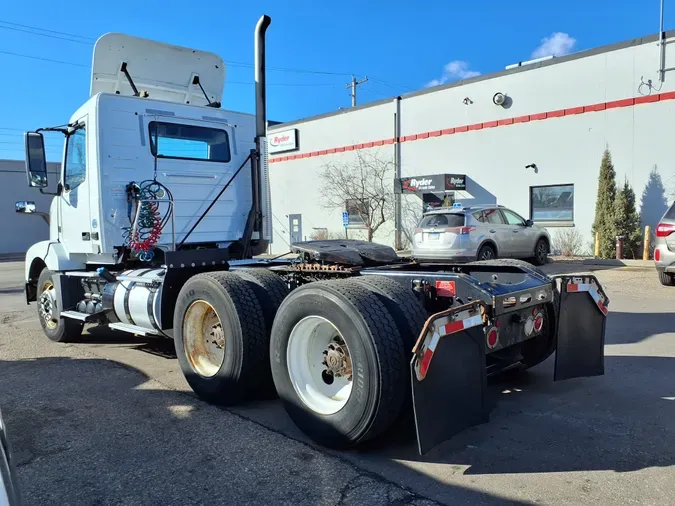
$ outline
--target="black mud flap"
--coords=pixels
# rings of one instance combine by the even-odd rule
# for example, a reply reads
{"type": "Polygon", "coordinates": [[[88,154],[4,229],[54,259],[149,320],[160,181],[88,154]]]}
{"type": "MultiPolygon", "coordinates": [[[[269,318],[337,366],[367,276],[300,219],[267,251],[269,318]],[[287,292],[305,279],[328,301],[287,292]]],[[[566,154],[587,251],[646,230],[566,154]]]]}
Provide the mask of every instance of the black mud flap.
{"type": "Polygon", "coordinates": [[[558,315],[554,381],[579,377],[604,375],[604,356],[605,330],[609,301],[595,275],[579,275],[577,276],[556,276],[555,281],[559,296],[557,312],[558,315]]]}
{"type": "Polygon", "coordinates": [[[415,421],[419,454],[423,455],[437,445],[469,427],[488,421],[489,413],[485,394],[487,386],[485,348],[485,337],[482,316],[484,306],[480,301],[435,314],[428,319],[414,349],[410,367],[415,421]]]}

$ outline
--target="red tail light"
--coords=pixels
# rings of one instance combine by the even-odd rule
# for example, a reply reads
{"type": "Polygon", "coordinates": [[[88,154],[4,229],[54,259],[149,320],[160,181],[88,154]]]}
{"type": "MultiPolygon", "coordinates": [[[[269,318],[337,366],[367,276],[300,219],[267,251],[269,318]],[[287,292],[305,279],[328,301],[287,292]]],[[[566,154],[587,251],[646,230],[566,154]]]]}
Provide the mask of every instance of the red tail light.
{"type": "Polygon", "coordinates": [[[443,231],[459,234],[462,235],[466,235],[475,230],[477,228],[473,227],[454,227],[452,228],[447,228],[443,231]]]}
{"type": "Polygon", "coordinates": [[[660,249],[656,248],[654,252],[654,260],[658,262],[661,260],[661,254],[660,249]]]}
{"type": "Polygon", "coordinates": [[[666,237],[675,232],[675,224],[671,224],[659,223],[656,228],[656,236],[659,237],[666,237]]]}

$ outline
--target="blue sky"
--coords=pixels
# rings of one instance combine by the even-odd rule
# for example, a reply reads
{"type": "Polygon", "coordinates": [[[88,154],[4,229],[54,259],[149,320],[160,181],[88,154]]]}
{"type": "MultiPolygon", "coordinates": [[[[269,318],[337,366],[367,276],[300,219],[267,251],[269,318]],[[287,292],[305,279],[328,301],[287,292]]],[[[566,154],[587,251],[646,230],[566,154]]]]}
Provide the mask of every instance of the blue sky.
{"type": "MultiPolygon", "coordinates": [[[[560,54],[582,50],[658,32],[660,0],[568,0],[564,2],[475,0],[327,2],[318,0],[185,2],[147,0],[143,2],[120,0],[110,9],[110,2],[68,3],[34,0],[29,8],[18,2],[5,2],[0,13],[0,124],[0,158],[23,159],[22,131],[62,123],[88,98],[91,55],[95,39],[105,32],[116,31],[218,53],[228,62],[223,108],[253,112],[253,28],[263,12],[273,18],[268,34],[268,66],[279,70],[268,70],[268,119],[286,121],[350,106],[347,84],[351,74],[370,77],[368,82],[358,87],[358,104],[374,101],[430,85],[497,71],[509,64],[552,52],[560,54]]],[[[48,158],[59,159],[59,137],[47,140],[48,158]]],[[[675,11],[666,1],[666,29],[674,27],[675,11]]]]}

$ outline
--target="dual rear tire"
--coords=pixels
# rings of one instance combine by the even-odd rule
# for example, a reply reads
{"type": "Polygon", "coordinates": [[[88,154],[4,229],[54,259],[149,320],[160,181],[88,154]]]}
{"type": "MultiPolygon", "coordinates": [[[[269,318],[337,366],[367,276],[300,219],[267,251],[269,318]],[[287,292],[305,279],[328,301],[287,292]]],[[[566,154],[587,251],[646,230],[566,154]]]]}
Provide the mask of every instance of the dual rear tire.
{"type": "Polygon", "coordinates": [[[230,405],[276,391],[289,415],[299,428],[318,443],[335,448],[348,448],[372,439],[382,434],[397,421],[410,399],[409,363],[412,347],[426,320],[426,312],[411,290],[393,280],[375,276],[317,282],[301,286],[290,293],[280,278],[272,272],[264,270],[247,270],[199,274],[184,285],[177,299],[174,324],[174,337],[178,359],[187,381],[198,396],[209,402],[230,405]]]}

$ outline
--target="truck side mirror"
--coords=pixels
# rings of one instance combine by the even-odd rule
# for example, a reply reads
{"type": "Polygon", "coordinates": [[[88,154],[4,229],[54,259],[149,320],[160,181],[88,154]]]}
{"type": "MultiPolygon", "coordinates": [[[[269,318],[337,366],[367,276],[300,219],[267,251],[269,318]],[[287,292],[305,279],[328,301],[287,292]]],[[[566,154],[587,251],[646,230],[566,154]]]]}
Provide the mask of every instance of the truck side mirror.
{"type": "Polygon", "coordinates": [[[25,147],[26,169],[29,187],[46,188],[48,185],[47,166],[43,135],[41,133],[29,132],[25,132],[25,147]]]}
{"type": "Polygon", "coordinates": [[[15,204],[15,212],[20,213],[36,213],[36,206],[35,202],[31,201],[17,201],[15,204]]]}

